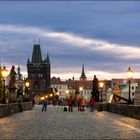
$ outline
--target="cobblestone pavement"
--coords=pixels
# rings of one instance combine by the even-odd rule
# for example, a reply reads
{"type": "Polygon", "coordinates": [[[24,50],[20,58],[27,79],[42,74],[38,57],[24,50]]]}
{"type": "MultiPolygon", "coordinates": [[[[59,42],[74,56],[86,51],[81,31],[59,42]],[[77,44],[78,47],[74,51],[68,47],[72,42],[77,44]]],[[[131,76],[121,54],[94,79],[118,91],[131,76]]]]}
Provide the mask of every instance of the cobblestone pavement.
{"type": "Polygon", "coordinates": [[[74,107],[74,112],[63,112],[63,108],[61,107],[55,106],[48,106],[48,108],[47,112],[41,112],[42,105],[36,105],[33,110],[21,112],[22,113],[17,113],[7,117],[3,118],[0,119],[0,139],[140,139],[140,121],[135,119],[130,118],[120,115],[107,112],[100,112],[94,111],[95,112],[90,112],[89,113],[88,108],[86,112],[78,112],[76,107],[75,109],[74,107]]]}

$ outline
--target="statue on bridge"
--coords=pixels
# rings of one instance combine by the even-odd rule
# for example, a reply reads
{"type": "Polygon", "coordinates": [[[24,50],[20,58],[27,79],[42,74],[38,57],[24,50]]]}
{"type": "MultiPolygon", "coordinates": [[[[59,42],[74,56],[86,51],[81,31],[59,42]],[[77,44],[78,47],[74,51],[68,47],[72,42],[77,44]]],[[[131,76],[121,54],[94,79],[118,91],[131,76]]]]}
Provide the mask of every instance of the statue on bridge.
{"type": "Polygon", "coordinates": [[[10,73],[10,77],[9,86],[10,98],[10,102],[15,102],[16,100],[16,95],[17,97],[15,90],[16,92],[16,84],[15,86],[16,82],[16,77],[15,66],[12,66],[10,73]]]}
{"type": "Polygon", "coordinates": [[[10,79],[9,84],[9,88],[15,88],[16,79],[16,75],[15,68],[13,65],[10,72],[10,79]]]}
{"type": "MultiPolygon", "coordinates": [[[[113,90],[113,93],[110,97],[110,104],[111,102],[120,103],[121,99],[122,100],[128,103],[129,104],[130,104],[129,100],[121,96],[121,91],[119,83],[116,83],[113,90]]],[[[131,104],[133,104],[132,101],[131,104]]]]}
{"type": "MultiPolygon", "coordinates": [[[[116,83],[115,84],[113,91],[113,95],[116,95],[121,96],[121,90],[118,82],[116,83]]],[[[113,96],[113,101],[115,102],[119,102],[121,99],[116,96],[113,96]]]]}
{"type": "Polygon", "coordinates": [[[95,102],[99,102],[99,92],[100,94],[98,87],[99,83],[98,82],[98,78],[97,80],[96,75],[94,75],[93,84],[92,93],[91,91],[92,97],[93,99],[94,97],[95,102]]]}

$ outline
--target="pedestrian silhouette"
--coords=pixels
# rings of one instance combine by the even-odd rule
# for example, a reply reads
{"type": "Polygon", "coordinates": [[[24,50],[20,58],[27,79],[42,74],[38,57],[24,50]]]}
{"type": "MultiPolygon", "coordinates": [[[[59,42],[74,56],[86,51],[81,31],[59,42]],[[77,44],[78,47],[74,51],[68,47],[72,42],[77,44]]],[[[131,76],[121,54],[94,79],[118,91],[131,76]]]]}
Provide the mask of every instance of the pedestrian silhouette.
{"type": "Polygon", "coordinates": [[[69,107],[68,109],[70,113],[71,112],[73,111],[73,102],[74,102],[71,95],[67,100],[67,103],[69,107]]]}
{"type": "Polygon", "coordinates": [[[93,112],[94,110],[94,102],[95,104],[94,99],[95,98],[91,97],[89,102],[90,104],[90,108],[91,110],[89,111],[93,112]]]}
{"type": "Polygon", "coordinates": [[[43,101],[42,113],[44,110],[46,113],[48,103],[46,97],[43,101]]]}

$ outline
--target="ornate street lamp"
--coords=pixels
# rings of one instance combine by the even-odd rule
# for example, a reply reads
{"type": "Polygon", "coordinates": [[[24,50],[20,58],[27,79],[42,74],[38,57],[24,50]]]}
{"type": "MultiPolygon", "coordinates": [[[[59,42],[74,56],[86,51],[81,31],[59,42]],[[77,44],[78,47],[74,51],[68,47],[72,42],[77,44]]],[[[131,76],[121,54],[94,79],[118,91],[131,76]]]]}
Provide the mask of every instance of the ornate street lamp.
{"type": "Polygon", "coordinates": [[[81,86],[80,85],[79,90],[82,98],[83,94],[83,87],[81,86]]]}
{"type": "Polygon", "coordinates": [[[101,81],[100,83],[99,81],[99,86],[101,90],[101,102],[103,102],[102,95],[104,84],[105,83],[101,81]]]}
{"type": "Polygon", "coordinates": [[[55,94],[59,96],[59,92],[58,92],[55,94]]]}
{"type": "Polygon", "coordinates": [[[83,87],[79,87],[79,90],[82,91],[83,91],[83,87]]]}
{"type": "Polygon", "coordinates": [[[27,99],[29,96],[29,94],[28,96],[29,92],[30,83],[28,79],[26,79],[25,82],[25,92],[27,99]]]}
{"type": "Polygon", "coordinates": [[[68,95],[65,95],[69,97],[69,91],[68,89],[64,92],[68,95]]]}
{"type": "Polygon", "coordinates": [[[129,67],[127,71],[128,78],[129,90],[129,91],[128,104],[132,104],[130,93],[130,88],[132,76],[133,70],[129,67]]]}
{"type": "Polygon", "coordinates": [[[4,89],[3,92],[3,102],[5,105],[5,78],[7,77],[8,73],[8,71],[5,66],[4,66],[2,70],[1,71],[2,76],[3,80],[4,89]]]}
{"type": "Polygon", "coordinates": [[[26,87],[28,88],[30,85],[29,81],[26,81],[25,84],[26,87]]]}

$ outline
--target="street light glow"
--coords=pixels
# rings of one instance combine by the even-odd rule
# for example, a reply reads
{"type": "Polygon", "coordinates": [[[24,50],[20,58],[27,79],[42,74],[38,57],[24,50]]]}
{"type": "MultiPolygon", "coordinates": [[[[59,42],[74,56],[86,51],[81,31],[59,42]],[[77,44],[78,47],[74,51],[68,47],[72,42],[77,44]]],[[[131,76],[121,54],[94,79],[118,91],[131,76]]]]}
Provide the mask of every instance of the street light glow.
{"type": "Polygon", "coordinates": [[[46,98],[44,97],[42,97],[39,99],[43,100],[46,98]]]}
{"type": "Polygon", "coordinates": [[[28,87],[29,87],[30,83],[27,81],[26,83],[25,81],[25,86],[28,87]]]}
{"type": "Polygon", "coordinates": [[[128,79],[131,79],[132,77],[133,70],[129,67],[127,71],[128,79]]]}
{"type": "Polygon", "coordinates": [[[6,78],[8,74],[8,69],[7,71],[6,67],[4,67],[1,72],[2,76],[2,78],[6,78]]]}
{"type": "Polygon", "coordinates": [[[69,94],[69,90],[66,90],[66,93],[69,94]]]}
{"type": "Polygon", "coordinates": [[[82,91],[83,91],[83,87],[79,87],[79,90],[82,91]]]}
{"type": "Polygon", "coordinates": [[[104,84],[104,82],[99,82],[99,87],[102,88],[103,88],[104,84]]]}

